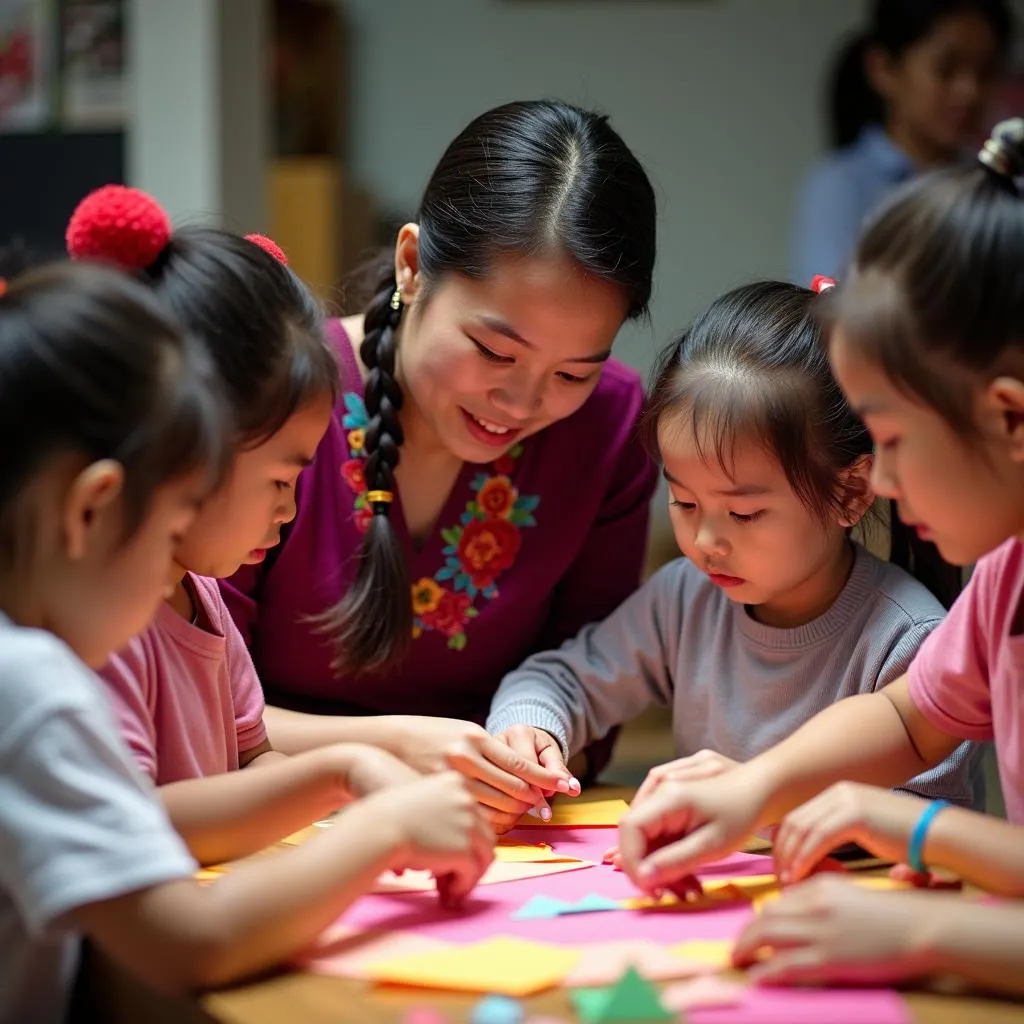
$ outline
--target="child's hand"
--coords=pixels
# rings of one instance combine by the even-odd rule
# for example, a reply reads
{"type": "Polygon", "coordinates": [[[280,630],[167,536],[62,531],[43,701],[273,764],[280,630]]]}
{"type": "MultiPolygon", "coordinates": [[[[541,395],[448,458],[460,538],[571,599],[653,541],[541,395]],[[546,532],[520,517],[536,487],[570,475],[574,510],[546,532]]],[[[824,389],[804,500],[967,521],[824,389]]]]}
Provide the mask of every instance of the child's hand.
{"type": "Polygon", "coordinates": [[[738,848],[756,827],[766,798],[756,776],[751,776],[742,766],[711,779],[695,783],[665,782],[639,806],[634,805],[620,822],[618,847],[622,867],[638,887],[649,892],[664,888],[694,872],[702,864],[725,855],[738,848]]]}
{"type": "Polygon", "coordinates": [[[898,862],[906,856],[910,837],[916,823],[927,804],[918,798],[897,794],[885,789],[841,781],[786,816],[775,835],[773,847],[777,871],[783,884],[793,882],[811,875],[816,864],[837,847],[848,842],[856,842],[879,857],[898,862]]]}
{"type": "Polygon", "coordinates": [[[378,791],[408,784],[423,778],[420,774],[394,756],[379,748],[362,744],[343,744],[333,748],[324,748],[326,752],[336,750],[343,759],[346,787],[352,799],[362,798],[378,791]]]}
{"type": "MultiPolygon", "coordinates": [[[[542,792],[545,797],[556,792],[571,796],[579,795],[581,788],[579,781],[572,776],[565,764],[558,742],[548,732],[531,726],[516,725],[495,736],[495,741],[503,744],[517,761],[531,766],[532,771],[544,771],[552,774],[558,781],[557,788],[545,787],[542,792]]],[[[489,819],[499,834],[513,828],[523,812],[489,815],[489,819]]],[[[534,805],[542,818],[547,821],[551,815],[547,800],[534,805]]]]}
{"type": "Polygon", "coordinates": [[[407,716],[394,716],[395,741],[388,748],[409,765],[426,774],[455,768],[469,779],[475,796],[494,827],[505,832],[532,808],[549,811],[546,795],[556,792],[574,794],[579,792],[579,785],[558,758],[557,762],[550,758],[526,757],[501,738],[492,737],[477,724],[454,719],[407,716]]]}
{"type": "Polygon", "coordinates": [[[888,984],[926,975],[931,969],[923,938],[930,933],[930,915],[955,911],[955,905],[936,895],[869,891],[835,875],[822,875],[785,891],[780,898],[767,904],[742,933],[732,953],[736,966],[754,965],[749,975],[752,982],[781,985],[806,983],[888,984]],[[772,951],[769,959],[759,960],[766,948],[772,951]]]}
{"type": "Polygon", "coordinates": [[[651,796],[665,781],[686,782],[693,782],[710,779],[734,768],[739,763],[714,751],[704,749],[693,755],[676,760],[651,768],[631,803],[636,807],[651,796]]]}
{"type": "Polygon", "coordinates": [[[471,892],[494,858],[494,836],[477,805],[468,781],[456,771],[433,774],[404,786],[379,793],[374,797],[374,810],[384,823],[397,829],[400,840],[390,869],[399,873],[407,869],[430,870],[438,879],[438,887],[444,901],[455,905],[471,892]]]}

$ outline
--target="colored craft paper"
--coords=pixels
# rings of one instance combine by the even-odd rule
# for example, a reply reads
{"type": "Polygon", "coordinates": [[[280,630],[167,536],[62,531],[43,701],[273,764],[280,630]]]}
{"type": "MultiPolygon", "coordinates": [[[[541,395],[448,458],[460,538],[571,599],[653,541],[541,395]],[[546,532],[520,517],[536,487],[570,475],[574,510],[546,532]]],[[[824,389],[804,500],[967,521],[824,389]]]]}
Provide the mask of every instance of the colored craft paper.
{"type": "MultiPolygon", "coordinates": [[[[508,863],[496,861],[490,865],[478,885],[489,885],[545,876],[594,867],[593,862],[572,859],[547,863],[508,863]]],[[[436,883],[433,875],[427,871],[410,871],[397,876],[389,872],[380,876],[371,892],[379,894],[406,892],[432,892],[436,890],[436,883]]]]}
{"type": "Polygon", "coordinates": [[[675,1016],[662,1005],[658,991],[630,967],[613,987],[601,989],[575,989],[570,996],[578,1013],[587,1024],[598,1024],[602,1022],[640,1022],[674,1020],[675,1016]]]}
{"type": "Polygon", "coordinates": [[[495,860],[507,863],[547,863],[567,861],[578,859],[566,853],[555,852],[548,843],[532,843],[510,840],[506,837],[501,837],[495,847],[495,860]]]}
{"type": "Polygon", "coordinates": [[[557,800],[552,806],[552,819],[547,822],[532,818],[524,818],[519,824],[519,829],[553,828],[558,827],[604,827],[615,826],[630,807],[625,801],[620,799],[597,801],[587,803],[570,800],[557,800]]]}
{"type": "MultiPolygon", "coordinates": [[[[352,927],[415,931],[419,934],[456,943],[476,942],[498,934],[575,947],[587,946],[606,940],[644,939],[671,946],[691,940],[718,939],[733,941],[754,915],[751,903],[745,900],[715,902],[699,913],[655,913],[622,909],[609,916],[573,914],[544,919],[511,920],[511,915],[538,891],[550,898],[574,903],[595,891],[612,900],[635,898],[638,892],[626,876],[599,865],[583,870],[570,870],[544,877],[539,885],[519,882],[478,886],[457,913],[441,906],[434,891],[393,892],[362,897],[345,912],[344,922],[352,927]]],[[[557,829],[546,834],[556,852],[569,851],[584,857],[588,851],[606,849],[615,829],[557,829]]],[[[700,870],[702,879],[766,873],[772,864],[769,858],[738,854],[700,870]]],[[[507,865],[511,867],[540,867],[546,865],[507,865]]]]}
{"type": "Polygon", "coordinates": [[[674,946],[669,950],[673,955],[685,960],[691,960],[704,963],[711,967],[718,969],[729,969],[732,965],[731,956],[734,942],[725,940],[692,940],[674,946]]]}
{"type": "Polygon", "coordinates": [[[746,988],[743,1000],[735,1005],[694,1007],[686,1013],[687,1024],[825,1024],[911,1024],[911,1016],[904,1003],[894,991],[881,989],[795,989],[760,987],[746,988]]]}
{"type": "Polygon", "coordinates": [[[647,940],[625,940],[582,947],[580,958],[562,983],[567,987],[599,987],[611,985],[631,966],[643,977],[652,981],[667,981],[703,974],[715,969],[705,962],[678,957],[663,946],[647,940]]]}
{"type": "Polygon", "coordinates": [[[710,1006],[737,1006],[745,1000],[746,988],[742,985],[711,974],[669,985],[661,994],[663,1005],[668,1009],[677,1013],[710,1006]]]}
{"type": "Polygon", "coordinates": [[[401,957],[371,965],[366,972],[377,983],[471,992],[496,993],[514,996],[526,996],[558,985],[579,957],[578,951],[499,935],[484,942],[445,951],[401,957]]]}
{"type": "Polygon", "coordinates": [[[557,917],[568,904],[561,900],[551,898],[541,894],[537,894],[532,897],[521,907],[511,915],[513,920],[521,920],[540,919],[557,917]]]}
{"type": "Polygon", "coordinates": [[[449,944],[410,932],[393,932],[375,931],[355,932],[350,929],[338,929],[297,962],[302,969],[315,973],[353,979],[367,978],[367,968],[373,964],[415,954],[439,952],[456,948],[449,944]]]}

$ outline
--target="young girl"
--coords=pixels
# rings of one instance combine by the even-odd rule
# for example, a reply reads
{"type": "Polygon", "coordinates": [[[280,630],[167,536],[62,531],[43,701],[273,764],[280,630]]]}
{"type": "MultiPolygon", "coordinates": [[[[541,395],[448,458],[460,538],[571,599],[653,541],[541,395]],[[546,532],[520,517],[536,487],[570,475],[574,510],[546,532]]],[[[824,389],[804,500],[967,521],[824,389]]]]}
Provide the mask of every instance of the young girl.
{"type": "MultiPolygon", "coordinates": [[[[912,185],[881,213],[860,242],[852,274],[836,297],[830,345],[835,374],[876,441],[875,490],[896,500],[901,516],[954,563],[978,563],[967,588],[905,674],[880,693],[858,696],[829,708],[781,744],[725,776],[697,784],[666,783],[622,822],[620,838],[625,867],[644,888],[655,887],[738,845],[754,826],[782,821],[775,849],[783,879],[801,879],[829,849],[850,838],[887,857],[906,858],[915,870],[941,866],[997,894],[1024,897],[1024,786],[1021,606],[1024,584],[1024,358],[1019,338],[1024,318],[1024,202],[1014,181],[1024,174],[1024,119],[998,125],[974,168],[937,174],[912,185]],[[1009,822],[850,783],[896,784],[940,762],[964,739],[994,740],[1009,822]]],[[[800,887],[768,909],[738,945],[737,958],[747,962],[762,945],[777,951],[757,972],[771,980],[891,980],[938,971],[955,971],[988,985],[1024,993],[1024,910],[968,902],[931,894],[874,894],[827,886],[800,887]]]]}
{"type": "MultiPolygon", "coordinates": [[[[740,288],[717,300],[665,354],[659,366],[645,425],[661,456],[671,495],[671,518],[683,558],[666,566],[604,622],[585,628],[576,639],[531,659],[502,681],[486,726],[525,758],[553,765],[654,702],[671,706],[676,747],[696,762],[672,766],[669,772],[718,772],[765,751],[819,711],[848,695],[873,691],[901,675],[943,612],[938,600],[904,571],[877,559],[847,535],[870,507],[870,439],[832,378],[814,317],[818,300],[811,290],[769,281],[740,288]]],[[[951,760],[908,784],[916,791],[971,805],[970,752],[966,745],[951,760]]]]}
{"type": "MultiPolygon", "coordinates": [[[[426,187],[415,222],[403,225],[377,274],[366,313],[330,325],[342,367],[344,398],[297,493],[298,514],[277,552],[223,584],[228,605],[248,642],[268,698],[267,724],[275,746],[289,753],[375,728],[381,741],[419,761],[417,737],[395,719],[385,723],[328,716],[441,715],[481,725],[501,678],[529,655],[560,642],[617,607],[639,583],[655,471],[634,434],[644,395],[638,375],[608,357],[622,323],[646,315],[655,253],[655,196],[643,168],[605,118],[558,101],[509,103],[480,115],[448,146],[426,187]],[[290,710],[318,712],[319,724],[294,718],[290,710]]],[[[594,772],[608,759],[607,740],[588,764],[594,772]]]]}
{"type": "Polygon", "coordinates": [[[836,150],[813,169],[798,199],[794,237],[793,270],[795,281],[809,280],[812,273],[842,274],[866,216],[895,188],[920,171],[962,159],[965,145],[974,145],[1012,37],[1011,13],[1005,0],[874,0],[869,24],[863,36],[845,50],[832,83],[831,117],[836,150]]]}
{"type": "MultiPolygon", "coordinates": [[[[220,230],[189,228],[172,232],[166,215],[152,197],[133,189],[110,185],[88,196],[75,211],[67,232],[71,254],[135,268],[181,322],[206,343],[233,413],[235,452],[226,481],[206,502],[176,552],[171,592],[149,627],[112,658],[103,671],[123,735],[141,768],[158,786],[171,819],[200,863],[215,863],[247,855],[337,809],[339,766],[350,758],[349,747],[324,746],[293,761],[272,750],[263,722],[264,699],[250,656],[223,603],[215,578],[262,559],[295,513],[294,490],[298,475],[312,459],[329,419],[338,384],[337,365],[322,335],[319,307],[268,239],[255,243],[220,230]],[[257,766],[268,768],[258,774],[226,775],[257,766]]],[[[508,787],[529,794],[531,786],[510,775],[508,787]]],[[[411,725],[429,737],[430,722],[411,725]]],[[[501,769],[478,757],[501,780],[501,769]]]]}
{"type": "Polygon", "coordinates": [[[204,352],[183,339],[160,305],[124,275],[94,267],[59,266],[27,275],[0,290],[0,436],[5,454],[0,472],[0,848],[0,1019],[55,1024],[64,1019],[82,934],[152,985],[177,992],[221,983],[270,965],[302,948],[385,869],[417,863],[454,878],[453,892],[468,892],[490,859],[490,837],[465,783],[454,773],[387,789],[408,771],[379,750],[355,755],[338,781],[351,798],[382,789],[352,807],[334,830],[278,859],[257,859],[206,889],[193,880],[194,862],[121,744],[101,687],[91,671],[147,624],[166,589],[172,554],[224,461],[226,417],[204,352]]]}

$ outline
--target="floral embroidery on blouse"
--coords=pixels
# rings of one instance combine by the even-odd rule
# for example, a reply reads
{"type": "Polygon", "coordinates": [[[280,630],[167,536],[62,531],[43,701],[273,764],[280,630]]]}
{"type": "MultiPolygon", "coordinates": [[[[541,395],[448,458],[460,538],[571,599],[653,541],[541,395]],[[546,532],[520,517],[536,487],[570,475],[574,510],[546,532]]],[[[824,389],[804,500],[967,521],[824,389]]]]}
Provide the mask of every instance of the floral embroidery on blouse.
{"type": "MultiPolygon", "coordinates": [[[[445,562],[432,577],[423,577],[412,584],[412,600],[414,616],[413,638],[434,630],[447,638],[447,647],[460,651],[467,645],[466,625],[479,614],[479,603],[498,598],[497,579],[514,564],[521,546],[521,528],[537,525],[533,514],[540,502],[540,496],[521,496],[511,478],[524,448],[518,444],[491,464],[490,471],[477,474],[470,484],[472,494],[457,524],[441,529],[445,562]]],[[[350,458],[341,466],[341,474],[355,495],[354,512],[356,527],[365,532],[372,516],[367,497],[365,434],[369,420],[361,397],[350,392],[344,396],[346,412],[343,418],[350,458]]]]}

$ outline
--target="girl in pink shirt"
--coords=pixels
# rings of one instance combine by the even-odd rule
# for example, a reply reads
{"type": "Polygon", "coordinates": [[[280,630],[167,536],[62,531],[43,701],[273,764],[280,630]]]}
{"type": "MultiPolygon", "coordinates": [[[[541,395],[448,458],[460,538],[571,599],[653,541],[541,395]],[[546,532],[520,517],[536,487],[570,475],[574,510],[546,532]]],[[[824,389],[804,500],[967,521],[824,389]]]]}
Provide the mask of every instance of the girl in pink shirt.
{"type": "MultiPolygon", "coordinates": [[[[824,710],[787,740],[734,770],[706,782],[660,782],[619,825],[623,866],[643,889],[657,889],[740,844],[754,828],[781,821],[774,852],[783,883],[804,879],[830,850],[851,839],[891,860],[906,860],[922,882],[931,868],[943,868],[1002,897],[1024,898],[1024,491],[1024,203],[1018,182],[1024,175],[1024,118],[998,124],[974,166],[921,179],[899,194],[866,229],[847,280],[832,297],[830,351],[835,375],[876,441],[873,490],[895,501],[901,518],[955,564],[979,563],[960,599],[922,647],[907,673],[879,693],[851,697],[824,710]],[[892,786],[939,762],[964,740],[994,740],[1009,822],[876,788],[892,786]]],[[[990,987],[1024,994],[1024,906],[973,902],[935,893],[873,893],[832,878],[807,881],[767,907],[739,939],[733,958],[763,982],[887,982],[941,972],[953,972],[990,987]]]]}
{"type": "MultiPolygon", "coordinates": [[[[197,227],[174,231],[156,200],[136,190],[111,185],[88,196],[74,213],[67,234],[73,257],[99,259],[133,269],[150,285],[179,322],[194,333],[211,354],[235,422],[234,448],[224,484],[207,500],[177,550],[168,596],[149,627],[113,656],[102,672],[124,737],[140,766],[157,784],[172,821],[200,862],[213,863],[249,854],[338,808],[338,770],[353,757],[351,743],[332,743],[291,759],[272,749],[263,720],[264,698],[250,655],[225,606],[215,578],[230,575],[242,564],[257,565],[279,540],[281,528],[295,517],[295,484],[304,467],[311,463],[332,412],[339,388],[338,367],[331,348],[324,340],[320,307],[286,264],[285,256],[270,240],[197,227]]],[[[406,732],[418,732],[438,761],[461,738],[459,766],[476,781],[475,792],[484,802],[501,787],[540,798],[540,792],[486,759],[487,744],[504,753],[493,740],[475,746],[470,733],[454,735],[448,722],[423,718],[407,722],[406,732]]],[[[533,777],[554,790],[556,774],[546,769],[533,777]]]]}

